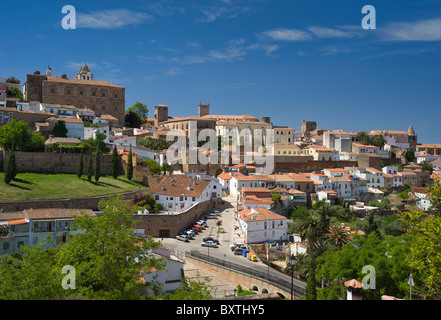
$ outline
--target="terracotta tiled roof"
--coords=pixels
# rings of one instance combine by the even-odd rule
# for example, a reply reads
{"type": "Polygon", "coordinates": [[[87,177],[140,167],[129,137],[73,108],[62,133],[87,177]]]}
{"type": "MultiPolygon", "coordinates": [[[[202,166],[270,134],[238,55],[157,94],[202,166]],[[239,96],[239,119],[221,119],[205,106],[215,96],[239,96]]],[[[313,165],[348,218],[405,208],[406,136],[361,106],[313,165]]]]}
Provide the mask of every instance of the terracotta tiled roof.
{"type": "Polygon", "coordinates": [[[48,82],[56,82],[85,85],[88,86],[105,86],[118,88],[122,88],[123,87],[104,81],[89,80],[75,79],[64,79],[53,75],[49,75],[45,81],[48,82]]]}
{"type": "Polygon", "coordinates": [[[245,221],[256,221],[275,220],[283,220],[288,219],[285,217],[277,214],[269,210],[262,208],[257,208],[253,209],[243,210],[238,213],[242,220],[245,221]]]}
{"type": "Polygon", "coordinates": [[[43,209],[29,209],[23,211],[24,216],[29,219],[43,219],[66,218],[72,218],[75,216],[80,216],[83,214],[91,216],[95,216],[95,214],[92,210],[88,209],[75,209],[53,208],[47,208],[43,209]]]}
{"type": "Polygon", "coordinates": [[[180,196],[195,197],[200,197],[205,189],[209,185],[210,181],[203,180],[193,179],[184,175],[175,175],[171,176],[166,176],[151,190],[151,194],[158,194],[162,195],[180,197],[180,196]],[[189,185],[191,186],[189,191],[189,185]]]}
{"type": "Polygon", "coordinates": [[[264,175],[254,175],[252,176],[235,176],[234,178],[238,180],[239,181],[272,181],[272,179],[270,176],[264,175]]]}
{"type": "Polygon", "coordinates": [[[362,288],[363,286],[363,284],[354,279],[347,281],[344,283],[346,287],[358,288],[362,288]]]}

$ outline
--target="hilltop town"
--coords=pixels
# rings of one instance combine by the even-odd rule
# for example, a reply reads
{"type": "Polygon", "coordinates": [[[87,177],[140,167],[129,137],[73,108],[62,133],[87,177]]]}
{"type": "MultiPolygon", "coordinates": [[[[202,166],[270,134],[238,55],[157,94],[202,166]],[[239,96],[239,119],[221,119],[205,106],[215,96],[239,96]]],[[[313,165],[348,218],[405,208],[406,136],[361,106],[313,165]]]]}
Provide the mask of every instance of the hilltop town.
{"type": "MultiPolygon", "coordinates": [[[[94,217],[99,216],[98,203],[116,190],[104,189],[102,194],[92,193],[93,184],[86,181],[78,194],[61,190],[62,194],[33,197],[23,188],[11,195],[10,190],[22,186],[25,172],[38,175],[44,185],[44,175],[86,176],[86,159],[93,159],[96,182],[113,175],[133,184],[131,189],[119,193],[136,204],[150,198],[155,205],[144,206],[133,218],[140,222],[136,234],[161,240],[163,246],[154,253],[167,259],[167,267],[172,272],[159,274],[166,291],[173,291],[183,278],[179,271],[185,269],[185,261],[179,253],[208,246],[213,259],[220,239],[224,246],[220,259],[227,254],[251,264],[264,263],[282,271],[289,269],[289,258],[307,253],[310,249],[304,235],[292,228],[293,212],[329,205],[343,207],[351,218],[338,224],[347,239],[367,231],[351,223],[352,219],[363,219],[377,213],[391,215],[408,210],[431,211],[430,188],[441,175],[441,144],[429,144],[418,140],[418,129],[409,122],[399,131],[388,128],[373,128],[369,131],[351,132],[335,128],[322,128],[313,118],[307,121],[292,116],[292,126],[280,126],[272,122],[271,114],[263,116],[236,114],[217,114],[223,107],[195,101],[194,109],[187,108],[188,116],[173,116],[182,106],[157,105],[152,107],[139,103],[132,108],[126,107],[125,88],[105,81],[96,81],[88,65],[84,64],[72,79],[65,74],[56,77],[51,69],[27,74],[24,84],[15,78],[0,78],[0,166],[3,170],[0,194],[0,255],[19,252],[22,245],[34,245],[50,236],[56,244],[66,242],[75,216],[82,212],[94,217]],[[13,161],[16,168],[15,176],[7,180],[8,165],[13,161]],[[25,141],[16,135],[20,126],[31,138],[25,141]],[[84,167],[79,174],[79,164],[83,158],[84,167]],[[115,166],[113,153],[117,153],[115,166]]],[[[264,293],[261,288],[249,288],[264,293]]],[[[306,280],[299,274],[297,280],[306,280]]],[[[336,122],[336,128],[344,125],[336,122]]]]}

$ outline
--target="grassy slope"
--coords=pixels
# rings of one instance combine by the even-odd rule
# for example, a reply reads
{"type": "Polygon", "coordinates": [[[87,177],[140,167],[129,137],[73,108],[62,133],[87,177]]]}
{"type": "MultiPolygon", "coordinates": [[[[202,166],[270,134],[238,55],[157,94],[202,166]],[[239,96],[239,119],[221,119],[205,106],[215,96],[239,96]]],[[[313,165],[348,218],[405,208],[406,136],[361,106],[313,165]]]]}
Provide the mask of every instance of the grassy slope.
{"type": "Polygon", "coordinates": [[[19,173],[13,181],[8,186],[4,181],[4,173],[0,172],[0,201],[38,199],[45,199],[79,197],[89,196],[121,192],[147,188],[139,182],[134,180],[130,181],[124,176],[120,176],[117,180],[110,176],[102,176],[97,183],[93,177],[90,183],[85,175],[80,179],[74,174],[59,174],[23,173],[19,173]]]}

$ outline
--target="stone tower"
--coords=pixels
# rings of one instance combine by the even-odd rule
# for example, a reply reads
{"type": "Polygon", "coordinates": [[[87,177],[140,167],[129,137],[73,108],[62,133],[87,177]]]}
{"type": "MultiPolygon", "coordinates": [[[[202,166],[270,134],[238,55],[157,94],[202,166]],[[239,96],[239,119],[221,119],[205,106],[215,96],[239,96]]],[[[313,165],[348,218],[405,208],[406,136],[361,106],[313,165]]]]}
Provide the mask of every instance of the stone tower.
{"type": "Polygon", "coordinates": [[[407,132],[408,136],[408,141],[411,149],[414,151],[416,150],[417,142],[417,135],[414,131],[414,130],[411,123],[410,125],[407,132]]]}
{"type": "Polygon", "coordinates": [[[93,80],[93,75],[90,70],[86,63],[82,66],[75,77],[75,79],[86,80],[93,80]]]}
{"type": "Polygon", "coordinates": [[[154,125],[157,126],[162,122],[167,121],[168,119],[168,106],[164,105],[158,105],[154,107],[154,125]]]}
{"type": "Polygon", "coordinates": [[[209,112],[209,102],[208,100],[206,105],[202,105],[200,101],[199,104],[198,109],[198,113],[200,117],[203,116],[211,114],[209,112]]]}

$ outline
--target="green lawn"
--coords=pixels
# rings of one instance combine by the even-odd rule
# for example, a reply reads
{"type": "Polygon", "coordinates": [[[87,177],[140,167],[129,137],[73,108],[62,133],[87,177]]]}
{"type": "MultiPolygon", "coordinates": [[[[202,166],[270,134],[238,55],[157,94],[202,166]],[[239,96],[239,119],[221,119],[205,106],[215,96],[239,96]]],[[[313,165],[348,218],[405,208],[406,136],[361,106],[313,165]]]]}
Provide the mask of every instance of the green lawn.
{"type": "Polygon", "coordinates": [[[79,197],[90,196],[122,192],[146,188],[147,187],[135,180],[129,181],[126,177],[122,175],[115,179],[111,176],[102,176],[97,183],[93,177],[91,182],[88,181],[86,175],[79,179],[76,174],[32,173],[19,173],[13,181],[8,185],[4,181],[4,173],[0,171],[0,201],[38,199],[45,199],[79,197]]]}

